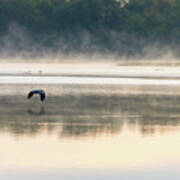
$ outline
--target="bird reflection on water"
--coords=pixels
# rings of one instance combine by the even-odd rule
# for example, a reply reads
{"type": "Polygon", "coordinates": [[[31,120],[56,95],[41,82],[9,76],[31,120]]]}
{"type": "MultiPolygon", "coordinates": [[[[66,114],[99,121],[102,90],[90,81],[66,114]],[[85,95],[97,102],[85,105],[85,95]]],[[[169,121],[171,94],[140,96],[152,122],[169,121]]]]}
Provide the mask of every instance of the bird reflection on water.
{"type": "Polygon", "coordinates": [[[27,110],[27,111],[29,115],[33,115],[37,116],[40,115],[44,115],[45,113],[45,108],[43,107],[39,107],[41,108],[37,111],[35,111],[35,110],[30,108],[28,109],[27,110]]]}

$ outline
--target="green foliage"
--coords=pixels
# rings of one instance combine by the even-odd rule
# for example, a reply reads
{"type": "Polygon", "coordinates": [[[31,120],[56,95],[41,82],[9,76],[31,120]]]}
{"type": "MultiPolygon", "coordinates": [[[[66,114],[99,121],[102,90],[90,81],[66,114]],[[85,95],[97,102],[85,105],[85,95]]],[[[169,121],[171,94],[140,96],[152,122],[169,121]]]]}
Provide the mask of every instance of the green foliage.
{"type": "MultiPolygon", "coordinates": [[[[1,36],[7,33],[9,24],[16,22],[18,24],[26,28],[36,39],[40,36],[54,33],[59,37],[63,37],[65,40],[73,36],[80,38],[82,32],[86,31],[89,35],[90,33],[92,43],[99,45],[103,44],[105,46],[109,49],[115,48],[120,50],[122,52],[123,47],[133,41],[132,37],[136,37],[138,40],[141,39],[147,40],[148,43],[155,41],[168,42],[171,44],[175,39],[179,39],[180,35],[180,0],[101,0],[0,0],[0,34],[1,36]]],[[[50,41],[54,41],[56,36],[47,36],[51,37],[48,44],[51,45],[50,41]]],[[[176,41],[177,44],[180,41],[176,41]]]]}

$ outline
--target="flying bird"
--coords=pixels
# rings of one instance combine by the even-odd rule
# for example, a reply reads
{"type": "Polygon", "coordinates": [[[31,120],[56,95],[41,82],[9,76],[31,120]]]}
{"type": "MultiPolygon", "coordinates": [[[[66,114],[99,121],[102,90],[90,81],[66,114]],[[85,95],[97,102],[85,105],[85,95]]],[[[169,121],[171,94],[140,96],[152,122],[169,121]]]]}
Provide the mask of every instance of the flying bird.
{"type": "Polygon", "coordinates": [[[43,101],[45,100],[46,95],[44,90],[34,90],[30,91],[27,97],[29,99],[35,94],[39,94],[40,96],[40,100],[43,101]]]}

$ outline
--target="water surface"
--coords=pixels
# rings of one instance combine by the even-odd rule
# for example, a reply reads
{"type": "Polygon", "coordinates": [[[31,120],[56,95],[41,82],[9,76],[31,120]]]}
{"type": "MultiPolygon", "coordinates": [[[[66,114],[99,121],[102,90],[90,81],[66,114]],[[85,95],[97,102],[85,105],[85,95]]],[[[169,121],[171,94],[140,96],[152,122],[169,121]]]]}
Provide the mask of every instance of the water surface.
{"type": "Polygon", "coordinates": [[[173,180],[180,178],[180,174],[179,170],[180,164],[180,103],[179,84],[172,86],[168,84],[160,85],[126,84],[114,85],[110,86],[105,84],[55,84],[30,84],[0,84],[0,139],[1,143],[0,154],[0,179],[6,180],[15,179],[29,180],[33,179],[37,180],[60,179],[75,180],[94,179],[115,180],[121,179],[129,180],[133,179],[144,180],[148,179],[173,180]],[[46,90],[47,94],[47,99],[45,103],[41,103],[38,97],[34,97],[30,101],[26,99],[27,92],[35,88],[42,88],[46,90]]]}

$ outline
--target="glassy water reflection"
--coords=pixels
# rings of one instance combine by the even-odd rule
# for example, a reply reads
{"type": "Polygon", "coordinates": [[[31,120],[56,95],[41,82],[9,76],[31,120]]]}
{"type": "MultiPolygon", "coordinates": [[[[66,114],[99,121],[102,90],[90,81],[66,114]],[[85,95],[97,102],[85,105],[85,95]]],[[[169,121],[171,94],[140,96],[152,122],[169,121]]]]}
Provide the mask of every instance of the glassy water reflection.
{"type": "Polygon", "coordinates": [[[45,103],[40,103],[38,97],[34,97],[32,101],[28,101],[24,95],[13,95],[9,96],[5,95],[0,96],[0,139],[1,143],[0,154],[0,179],[36,179],[40,180],[53,179],[114,179],[164,179],[179,179],[180,155],[180,95],[161,95],[145,94],[100,95],[92,94],[73,95],[75,94],[50,95],[45,103]]]}

